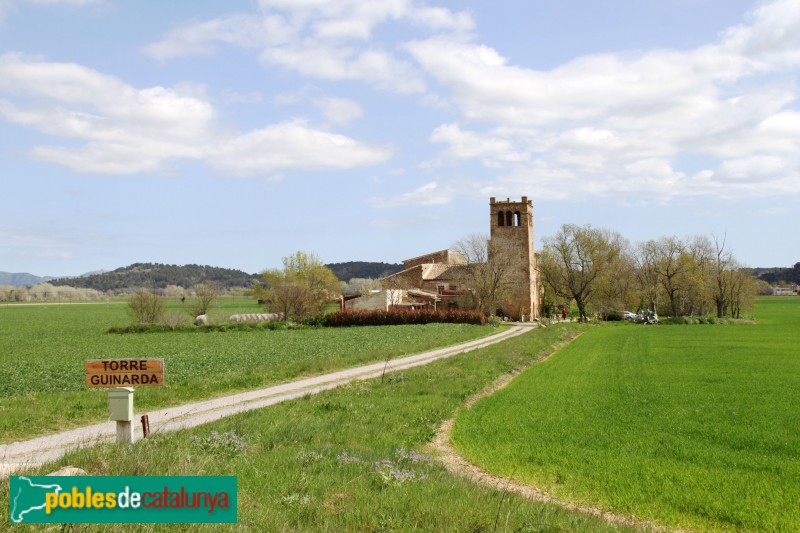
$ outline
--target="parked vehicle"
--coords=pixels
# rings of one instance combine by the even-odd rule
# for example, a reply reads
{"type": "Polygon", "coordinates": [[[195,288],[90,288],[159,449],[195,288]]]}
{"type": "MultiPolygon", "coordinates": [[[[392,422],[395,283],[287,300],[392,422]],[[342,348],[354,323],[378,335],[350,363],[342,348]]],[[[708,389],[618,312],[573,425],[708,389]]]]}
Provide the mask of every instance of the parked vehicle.
{"type": "Polygon", "coordinates": [[[655,324],[659,323],[659,319],[657,313],[650,310],[646,309],[644,310],[640,310],[637,314],[630,311],[623,311],[623,315],[624,319],[634,322],[644,324],[655,324]]]}
{"type": "Polygon", "coordinates": [[[657,313],[654,311],[648,310],[644,310],[638,315],[639,317],[638,322],[645,324],[659,324],[659,319],[657,313]]]}

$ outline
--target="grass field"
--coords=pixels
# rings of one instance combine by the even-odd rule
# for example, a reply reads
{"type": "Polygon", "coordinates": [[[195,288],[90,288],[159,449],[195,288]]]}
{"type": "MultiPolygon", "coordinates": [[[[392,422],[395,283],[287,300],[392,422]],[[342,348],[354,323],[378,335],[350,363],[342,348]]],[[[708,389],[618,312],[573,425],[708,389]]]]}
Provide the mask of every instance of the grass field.
{"type": "Polygon", "coordinates": [[[494,473],[527,482],[566,500],[580,501],[622,514],[631,514],[671,526],[695,529],[800,531],[800,355],[796,341],[800,325],[800,298],[765,298],[756,307],[757,325],[638,326],[627,324],[594,328],[547,361],[528,370],[503,389],[458,416],[453,433],[454,444],[467,458],[494,473]]]}
{"type": "MultiPolygon", "coordinates": [[[[167,385],[163,387],[140,387],[136,393],[136,407],[140,412],[290,380],[294,377],[312,375],[474,339],[492,333],[490,327],[443,324],[389,327],[187,333],[171,332],[121,335],[103,333],[110,326],[130,323],[125,304],[109,304],[0,306],[0,442],[4,443],[106,419],[108,409],[105,389],[86,389],[84,375],[84,360],[96,358],[157,357],[165,359],[167,385]]],[[[256,312],[257,308],[247,302],[224,302],[228,306],[213,310],[217,317],[240,312],[256,312]]]]}
{"type": "MultiPolygon", "coordinates": [[[[570,324],[532,332],[497,345],[425,366],[389,375],[389,379],[355,383],[336,390],[231,417],[186,431],[164,434],[123,447],[102,446],[70,455],[38,471],[45,473],[65,464],[77,465],[93,475],[234,475],[238,476],[239,522],[236,526],[171,525],[135,526],[80,525],[80,531],[122,530],[193,531],[422,531],[462,532],[495,531],[620,531],[626,528],[611,527],[598,518],[569,511],[478,486],[450,474],[429,456],[426,446],[439,425],[454,414],[467,398],[486,387],[498,376],[533,361],[586,326],[570,324]]],[[[8,512],[8,483],[0,484],[0,530],[8,512]]]]}

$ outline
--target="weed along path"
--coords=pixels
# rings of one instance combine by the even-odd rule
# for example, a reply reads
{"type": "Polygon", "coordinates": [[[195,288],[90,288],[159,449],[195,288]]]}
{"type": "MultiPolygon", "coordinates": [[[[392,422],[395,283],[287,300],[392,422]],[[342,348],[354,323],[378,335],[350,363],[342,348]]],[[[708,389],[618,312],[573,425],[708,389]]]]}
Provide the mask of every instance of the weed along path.
{"type": "MultiPolygon", "coordinates": [[[[419,366],[498,343],[527,332],[534,328],[536,324],[519,324],[491,336],[460,344],[414,355],[348,369],[261,389],[169,408],[147,413],[152,433],[177,430],[196,426],[238,413],[265,407],[289,400],[335,388],[356,380],[364,380],[380,377],[387,373],[419,366]]],[[[72,450],[113,441],[116,435],[116,422],[104,422],[29,440],[0,446],[0,475],[6,475],[27,467],[32,467],[55,460],[72,450]]],[[[142,439],[142,429],[138,422],[139,416],[146,413],[137,413],[135,417],[135,439],[142,439]]]]}

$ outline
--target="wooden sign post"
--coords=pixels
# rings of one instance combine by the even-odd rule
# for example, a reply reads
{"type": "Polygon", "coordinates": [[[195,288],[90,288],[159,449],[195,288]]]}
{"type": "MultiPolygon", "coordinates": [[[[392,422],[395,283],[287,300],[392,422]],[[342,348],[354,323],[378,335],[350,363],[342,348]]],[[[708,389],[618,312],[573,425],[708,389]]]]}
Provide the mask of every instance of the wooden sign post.
{"type": "Polygon", "coordinates": [[[92,388],[124,387],[141,386],[160,386],[164,384],[164,359],[96,359],[86,360],[86,386],[92,388]]]}
{"type": "Polygon", "coordinates": [[[135,440],[132,426],[133,412],[133,400],[134,386],[160,386],[164,384],[164,359],[94,359],[85,361],[86,379],[86,386],[92,388],[108,388],[110,419],[117,422],[117,443],[131,443],[135,440]]]}

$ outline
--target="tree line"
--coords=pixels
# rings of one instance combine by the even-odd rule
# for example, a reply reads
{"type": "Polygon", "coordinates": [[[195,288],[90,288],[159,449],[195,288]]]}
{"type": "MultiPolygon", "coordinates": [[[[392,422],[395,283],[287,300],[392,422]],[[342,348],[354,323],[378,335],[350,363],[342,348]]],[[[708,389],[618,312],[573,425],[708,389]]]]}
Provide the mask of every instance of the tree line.
{"type": "Polygon", "coordinates": [[[789,284],[800,284],[800,262],[796,262],[793,267],[785,268],[754,268],[754,273],[758,278],[772,285],[789,286],[789,284]]]}
{"type": "Polygon", "coordinates": [[[740,263],[726,245],[725,238],[698,236],[682,238],[672,236],[631,244],[618,233],[603,228],[564,224],[554,236],[544,238],[538,265],[544,292],[544,311],[549,316],[550,308],[574,300],[583,321],[592,313],[605,317],[624,309],[649,310],[670,316],[705,315],[712,313],[719,317],[739,318],[743,312],[752,308],[757,291],[757,283],[750,270],[740,263]]]}
{"type": "Polygon", "coordinates": [[[356,261],[338,263],[328,263],[323,266],[329,268],[340,281],[347,282],[353,279],[372,279],[381,278],[399,272],[403,269],[403,264],[393,263],[356,261]]]}

